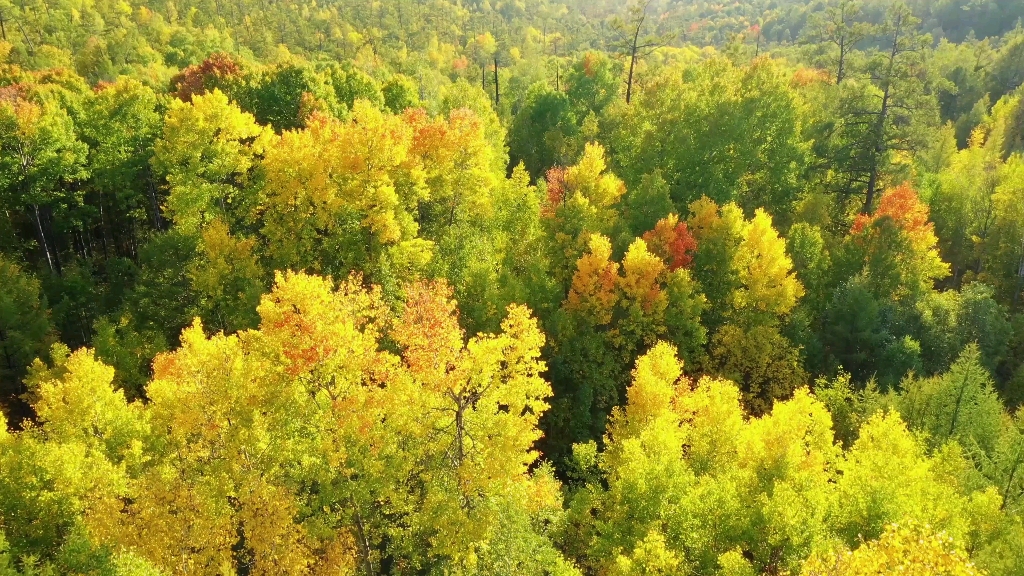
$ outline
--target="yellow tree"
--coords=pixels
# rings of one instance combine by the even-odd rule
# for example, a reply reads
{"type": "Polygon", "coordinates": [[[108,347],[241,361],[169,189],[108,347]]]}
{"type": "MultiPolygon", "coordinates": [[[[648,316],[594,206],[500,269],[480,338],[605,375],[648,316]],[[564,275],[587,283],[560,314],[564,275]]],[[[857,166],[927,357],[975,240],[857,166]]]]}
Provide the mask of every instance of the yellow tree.
{"type": "Polygon", "coordinates": [[[696,384],[681,375],[682,366],[670,345],[659,343],[637,361],[625,406],[615,409],[604,440],[605,450],[598,455],[592,446],[576,445],[577,465],[596,467],[598,476],[573,496],[567,519],[567,548],[579,554],[589,570],[621,574],[672,573],[683,567],[695,573],[716,573],[725,565],[777,574],[797,568],[806,555],[830,542],[829,512],[834,498],[834,477],[840,453],[832,439],[831,420],[825,407],[803,389],[790,401],[777,403],[769,416],[745,420],[734,383],[704,377],[696,384]]]}
{"type": "Polygon", "coordinates": [[[328,278],[288,273],[260,303],[260,329],[207,336],[198,321],[182,333],[181,348],[157,357],[145,404],[130,404],[111,385],[114,371],[93,359],[91,352],[54,353],[55,367],[35,366],[31,381],[40,427],[0,436],[0,486],[6,496],[0,507],[4,530],[16,557],[43,553],[65,572],[89,572],[58,554],[63,548],[109,550],[171,573],[326,574],[379,573],[384,556],[402,566],[467,573],[501,573],[510,565],[528,573],[574,574],[537,526],[540,518],[554,519],[560,508],[560,487],[546,467],[535,468],[539,421],[551,389],[541,377],[543,335],[525,307],[510,307],[501,333],[464,338],[448,288],[442,284],[413,284],[400,314],[383,304],[379,289],[364,289],[358,277],[336,285],[328,278]]]}
{"type": "Polygon", "coordinates": [[[583,155],[576,166],[552,169],[547,175],[547,201],[544,209],[551,245],[552,272],[557,282],[567,285],[572,275],[573,265],[585,252],[590,235],[594,233],[610,234],[617,220],[617,212],[613,206],[625,192],[625,185],[613,174],[607,171],[604,148],[600,144],[592,143],[586,145],[583,155]]]}
{"type": "MultiPolygon", "coordinates": [[[[740,285],[732,294],[733,308],[733,318],[748,316],[768,315],[767,323],[789,313],[805,292],[793,269],[793,262],[786,252],[786,242],[773,227],[771,218],[763,209],[756,209],[753,219],[745,224],[742,234],[742,239],[733,258],[732,264],[740,285]]],[[[740,323],[766,323],[757,319],[744,319],[740,323]]]]}
{"type": "Polygon", "coordinates": [[[421,458],[422,474],[431,481],[415,513],[413,536],[430,542],[428,556],[454,569],[467,569],[477,564],[497,561],[484,545],[488,532],[496,530],[505,506],[551,509],[559,507],[556,486],[542,472],[533,476],[528,471],[538,455],[532,446],[540,436],[537,421],[546,408],[550,387],[539,375],[546,367],[539,357],[544,338],[536,322],[522,306],[510,306],[500,335],[481,335],[465,340],[449,290],[444,284],[417,283],[407,288],[407,302],[391,333],[401,350],[402,362],[395,379],[409,379],[417,392],[418,416],[412,429],[423,439],[421,458]],[[519,493],[531,495],[526,503],[508,499],[519,493]]]}
{"type": "Polygon", "coordinates": [[[691,216],[687,223],[698,243],[693,265],[694,272],[712,300],[710,324],[714,332],[710,353],[714,370],[721,375],[738,383],[744,392],[744,404],[757,415],[769,411],[774,399],[785,397],[808,380],[801,363],[799,351],[778,329],[805,291],[793,270],[793,262],[786,252],[786,242],[773,227],[771,217],[759,208],[751,220],[744,220],[739,207],[731,203],[720,208],[706,196],[691,204],[691,216]],[[716,304],[712,297],[721,298],[716,304]]]}
{"type": "Polygon", "coordinates": [[[549,420],[547,453],[557,458],[565,458],[572,443],[600,437],[610,410],[621,402],[628,380],[626,368],[661,338],[678,345],[688,360],[697,357],[707,337],[699,318],[707,302],[685,268],[673,269],[649,250],[644,239],[636,239],[623,256],[621,264],[613,261],[611,243],[604,235],[590,234],[588,252],[579,259],[568,295],[555,319],[553,380],[561,400],[553,409],[549,420]]]}
{"type": "Polygon", "coordinates": [[[242,218],[248,200],[243,193],[251,169],[265,149],[271,132],[257,124],[251,114],[242,111],[217,89],[208,94],[196,95],[189,104],[175,99],[166,115],[162,133],[155,143],[152,162],[156,172],[166,178],[169,191],[167,209],[175,223],[187,231],[196,231],[219,214],[232,221],[242,218]]]}
{"type": "Polygon", "coordinates": [[[814,556],[803,565],[802,573],[808,576],[865,576],[881,574],[898,574],[912,576],[980,576],[986,573],[974,566],[967,556],[948,535],[935,531],[929,527],[911,522],[907,524],[891,524],[879,539],[867,542],[853,551],[842,551],[829,556],[814,556]]]}
{"type": "Polygon", "coordinates": [[[263,163],[264,186],[258,212],[271,260],[276,268],[304,269],[317,272],[344,274],[354,270],[365,270],[378,281],[406,278],[422,268],[430,258],[432,247],[430,242],[417,238],[418,226],[415,216],[418,203],[429,195],[422,159],[412,152],[414,129],[401,118],[384,113],[363,99],[355,103],[349,120],[344,121],[321,115],[313,115],[305,129],[285,132],[270,146],[263,163]]]}

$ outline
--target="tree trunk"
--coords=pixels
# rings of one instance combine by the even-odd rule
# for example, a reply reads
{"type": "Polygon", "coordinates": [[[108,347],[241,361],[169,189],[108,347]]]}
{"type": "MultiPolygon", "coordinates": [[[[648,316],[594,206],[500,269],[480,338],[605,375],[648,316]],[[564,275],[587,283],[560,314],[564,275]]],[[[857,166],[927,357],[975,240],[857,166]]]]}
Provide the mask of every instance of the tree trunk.
{"type": "Polygon", "coordinates": [[[52,251],[55,268],[58,275],[62,275],[62,270],[60,238],[55,235],[53,230],[52,209],[44,207],[42,211],[44,229],[49,231],[48,237],[52,240],[51,252],[52,251]]]}
{"type": "Polygon", "coordinates": [[[495,102],[496,108],[500,101],[499,85],[498,68],[498,61],[496,55],[494,58],[494,84],[495,102]]]}
{"type": "Polygon", "coordinates": [[[5,331],[0,327],[0,347],[3,351],[7,370],[14,370],[16,367],[10,351],[6,343],[8,338],[5,331]]]}
{"type": "Polygon", "coordinates": [[[902,20],[902,15],[897,15],[890,56],[888,63],[881,107],[875,129],[875,140],[873,153],[871,159],[871,166],[865,202],[862,213],[867,214],[871,213],[874,197],[876,193],[880,157],[886,150],[885,135],[885,126],[889,109],[895,60],[899,53],[899,43],[902,20]]]}
{"type": "Polygon", "coordinates": [[[1010,471],[1004,492],[1000,510],[1005,509],[1009,495],[1009,492],[1012,486],[1012,482],[1021,463],[1022,456],[1024,456],[1024,449],[1018,447],[1018,452],[1013,466],[1010,471]]]}
{"type": "Polygon", "coordinates": [[[358,546],[363,557],[363,567],[367,576],[372,576],[376,573],[371,554],[371,548],[362,518],[357,509],[354,500],[350,495],[349,501],[353,508],[353,514],[358,534],[358,546]]]}
{"type": "Polygon", "coordinates": [[[45,233],[41,218],[38,204],[32,204],[32,210],[33,222],[35,226],[38,238],[47,260],[49,269],[51,273],[56,272],[55,264],[45,233]]]}
{"type": "Polygon", "coordinates": [[[877,185],[877,160],[874,156],[871,161],[871,166],[867,189],[865,202],[861,212],[864,214],[870,214],[877,185]]]}
{"type": "Polygon", "coordinates": [[[628,105],[631,101],[631,97],[633,77],[634,70],[636,58],[636,53],[635,42],[633,47],[630,63],[627,80],[626,102],[628,105]]]}
{"type": "Polygon", "coordinates": [[[148,191],[153,211],[154,226],[158,232],[164,229],[162,217],[158,200],[157,200],[155,183],[153,181],[152,173],[147,173],[147,181],[148,191]]]}
{"type": "Polygon", "coordinates": [[[104,200],[101,194],[99,201],[99,205],[100,225],[102,248],[104,256],[104,261],[109,259],[108,245],[113,244],[112,238],[108,241],[110,230],[107,221],[108,216],[104,208],[104,200]]]}
{"type": "Polygon", "coordinates": [[[965,372],[964,378],[959,391],[955,405],[948,437],[952,437],[954,433],[963,399],[963,396],[968,382],[967,382],[969,373],[965,372]]]}
{"type": "Polygon", "coordinates": [[[845,35],[840,38],[839,47],[839,56],[837,69],[836,86],[840,85],[845,76],[846,39],[845,40],[845,35]]]}
{"type": "Polygon", "coordinates": [[[457,399],[458,407],[456,411],[456,420],[455,424],[456,440],[455,468],[460,467],[464,459],[465,454],[464,437],[465,428],[464,415],[465,406],[461,403],[461,399],[457,399]]]}
{"type": "Polygon", "coordinates": [[[29,55],[32,56],[34,55],[34,46],[30,38],[25,30],[20,17],[17,21],[19,29],[22,33],[27,45],[29,55]]]}

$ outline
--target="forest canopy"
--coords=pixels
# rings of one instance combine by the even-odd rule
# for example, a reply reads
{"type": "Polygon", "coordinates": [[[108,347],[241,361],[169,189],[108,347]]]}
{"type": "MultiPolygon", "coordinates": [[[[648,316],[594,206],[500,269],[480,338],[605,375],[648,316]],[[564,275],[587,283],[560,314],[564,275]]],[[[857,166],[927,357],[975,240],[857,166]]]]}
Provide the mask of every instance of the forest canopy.
{"type": "Polygon", "coordinates": [[[0,575],[392,575],[1024,576],[1024,3],[1013,0],[745,0],[729,3],[668,0],[438,0],[253,2],[249,0],[0,0],[0,575]]]}

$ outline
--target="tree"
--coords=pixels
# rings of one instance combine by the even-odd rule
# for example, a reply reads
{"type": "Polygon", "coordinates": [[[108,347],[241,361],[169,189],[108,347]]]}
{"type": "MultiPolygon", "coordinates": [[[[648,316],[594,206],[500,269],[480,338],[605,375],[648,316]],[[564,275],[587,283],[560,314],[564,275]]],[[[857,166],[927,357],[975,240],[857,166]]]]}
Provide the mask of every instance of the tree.
{"type": "Polygon", "coordinates": [[[898,2],[891,7],[880,31],[886,40],[887,55],[880,57],[874,67],[874,72],[881,95],[881,101],[877,108],[871,111],[873,123],[868,132],[870,139],[866,144],[867,166],[867,178],[864,204],[861,213],[872,214],[875,195],[879,185],[879,177],[889,154],[894,150],[906,149],[912,145],[899,127],[910,124],[905,118],[916,108],[919,114],[927,114],[914,100],[916,90],[921,90],[914,77],[927,37],[916,33],[915,28],[919,23],[905,4],[898,2]]]}
{"type": "Polygon", "coordinates": [[[993,218],[993,195],[999,183],[999,166],[997,158],[983,148],[980,138],[972,138],[970,147],[955,154],[949,166],[938,175],[938,181],[929,201],[929,207],[942,255],[951,265],[954,285],[972,269],[976,275],[979,271],[981,264],[978,246],[986,241],[993,218]]]}
{"type": "Polygon", "coordinates": [[[862,6],[855,0],[839,0],[825,8],[824,12],[810,14],[805,34],[820,44],[831,44],[835,46],[834,51],[827,56],[834,72],[835,84],[840,85],[848,73],[848,60],[858,44],[871,34],[870,25],[865,22],[858,22],[862,6]]]}
{"type": "Polygon", "coordinates": [[[1004,418],[1002,430],[990,461],[983,468],[989,478],[999,487],[1002,500],[1001,508],[1012,511],[1018,510],[1024,498],[1024,432],[1024,414],[1019,409],[1010,417],[1004,418]]]}
{"type": "Polygon", "coordinates": [[[811,576],[833,575],[838,576],[852,576],[896,572],[903,574],[926,576],[976,576],[985,572],[975,567],[953,539],[943,533],[935,533],[928,527],[911,523],[907,525],[891,524],[878,540],[866,542],[852,552],[844,551],[835,554],[830,558],[814,557],[805,564],[802,572],[811,576]]]}
{"type": "MultiPolygon", "coordinates": [[[[786,316],[804,294],[804,289],[793,271],[793,261],[786,252],[786,242],[773,227],[771,217],[759,208],[752,219],[743,226],[742,239],[737,247],[732,263],[739,285],[731,296],[734,315],[739,318],[766,315],[772,319],[786,316]]],[[[764,322],[752,319],[741,322],[747,325],[764,322]]]]}
{"type": "Polygon", "coordinates": [[[60,254],[54,238],[55,219],[67,220],[82,203],[82,192],[78,184],[88,176],[86,165],[88,147],[78,139],[71,116],[54,98],[37,102],[30,99],[16,98],[0,102],[0,198],[9,209],[26,211],[35,229],[36,239],[51,272],[59,274],[61,270],[60,254]]]}
{"type": "Polygon", "coordinates": [[[772,325],[758,325],[745,329],[733,324],[726,324],[717,331],[711,341],[711,356],[717,374],[740,385],[743,395],[743,406],[752,414],[759,415],[767,413],[775,400],[788,398],[796,389],[807,384],[808,377],[802,366],[799,350],[772,325]]]}
{"type": "Polygon", "coordinates": [[[718,56],[687,67],[666,66],[637,92],[634,105],[622,110],[607,140],[617,171],[631,189],[642,185],[643,178],[658,172],[667,183],[677,211],[704,195],[719,204],[737,202],[749,217],[758,208],[762,208],[779,220],[787,223],[800,189],[797,183],[802,166],[806,165],[806,147],[800,130],[797,94],[790,85],[790,78],[770,59],[760,58],[743,67],[737,66],[718,56]]]}
{"type": "Polygon", "coordinates": [[[347,112],[346,106],[338,101],[337,92],[331,81],[332,77],[316,71],[312,67],[295,63],[285,63],[272,67],[267,67],[246,74],[229,93],[235,98],[242,109],[252,114],[258,124],[271,127],[278,132],[299,128],[305,124],[310,108],[319,109],[326,113],[341,117],[347,112]]]}
{"type": "MultiPolygon", "coordinates": [[[[264,184],[257,214],[274,269],[305,269],[341,275],[360,269],[395,292],[403,280],[417,276],[431,258],[433,243],[417,237],[418,225],[413,214],[430,192],[422,156],[413,152],[414,126],[401,117],[383,112],[366,101],[358,100],[348,121],[319,115],[310,120],[307,129],[285,132],[270,145],[262,165],[264,184]]],[[[439,199],[450,199],[461,190],[438,190],[439,199]]],[[[446,147],[436,152],[451,152],[443,130],[437,143],[446,147]]]]}
{"type": "Polygon", "coordinates": [[[385,106],[394,114],[400,114],[407,109],[419,106],[420,102],[419,89],[413,79],[403,75],[396,75],[381,87],[381,90],[385,106]]]}
{"type": "Polygon", "coordinates": [[[668,43],[670,36],[663,34],[659,35],[652,31],[648,12],[653,0],[639,0],[627,6],[625,17],[617,17],[612,20],[611,27],[618,37],[613,49],[629,61],[626,83],[625,101],[628,105],[631,100],[635,70],[638,62],[660,47],[668,43]]]}
{"type": "Polygon", "coordinates": [[[17,395],[24,391],[21,381],[33,360],[44,355],[48,348],[52,330],[45,298],[41,293],[39,281],[21,269],[17,264],[0,255],[0,324],[0,390],[0,398],[5,405],[17,395]]]}
{"type": "Polygon", "coordinates": [[[552,269],[555,280],[567,287],[572,274],[572,268],[583,253],[590,236],[595,233],[607,234],[615,227],[618,217],[615,205],[625,192],[625,184],[608,170],[605,148],[598,143],[589,143],[585,148],[582,156],[577,164],[565,169],[552,169],[547,174],[547,201],[543,208],[550,244],[552,269]]]}
{"type": "Polygon", "coordinates": [[[585,117],[590,113],[600,116],[618,96],[620,88],[619,77],[621,71],[618,64],[602,52],[589,51],[575,61],[565,76],[565,93],[576,108],[577,116],[585,117]]]}
{"type": "Polygon", "coordinates": [[[87,104],[81,127],[83,138],[90,147],[89,163],[93,182],[101,195],[100,216],[104,251],[111,250],[122,256],[134,256],[136,240],[133,236],[134,228],[129,222],[150,220],[154,229],[159,231],[165,228],[156,179],[148,162],[155,142],[161,130],[162,118],[157,109],[157,95],[149,88],[137,81],[122,78],[98,92],[87,104]]]}
{"type": "Polygon", "coordinates": [[[985,453],[992,453],[1000,431],[1003,409],[992,383],[991,377],[980,363],[980,354],[977,346],[973,344],[966,347],[947,373],[930,379],[915,380],[909,381],[901,398],[900,409],[912,427],[926,431],[933,446],[939,446],[948,440],[955,439],[968,449],[978,449],[985,453]]]}
{"type": "MultiPolygon", "coordinates": [[[[496,61],[496,56],[498,49],[497,42],[490,32],[486,32],[475,36],[467,46],[467,51],[471,53],[474,61],[480,66],[481,72],[481,89],[486,93],[486,69],[493,59],[495,62],[495,74],[497,74],[496,61]]],[[[497,95],[497,85],[495,88],[497,95]]]]}
{"type": "Polygon", "coordinates": [[[695,277],[707,293],[711,306],[707,320],[707,324],[712,331],[723,323],[728,309],[730,294],[738,287],[737,268],[732,265],[739,245],[743,238],[744,221],[742,212],[733,202],[720,207],[713,201],[705,196],[689,204],[690,215],[687,221],[687,225],[698,244],[698,250],[694,256],[692,267],[695,277]]]}
{"type": "Polygon", "coordinates": [[[668,184],[662,176],[660,170],[656,170],[651,174],[645,175],[638,186],[630,187],[624,195],[622,208],[623,216],[627,223],[630,238],[654,229],[659,222],[675,211],[675,207],[672,201],[668,184]]]}
{"type": "Polygon", "coordinates": [[[698,248],[697,243],[689,231],[685,222],[679,222],[677,214],[671,214],[657,221],[654,228],[644,233],[643,238],[653,253],[667,263],[671,270],[689,266],[693,259],[692,253],[698,248]]]}
{"type": "Polygon", "coordinates": [[[636,239],[619,262],[613,261],[611,243],[606,236],[591,234],[589,241],[589,250],[578,260],[568,295],[554,318],[552,378],[558,401],[553,407],[547,423],[550,439],[545,441],[545,452],[554,458],[565,459],[572,443],[596,439],[604,429],[607,416],[621,401],[627,384],[624,367],[632,364],[660,340],[671,341],[691,362],[702,356],[707,334],[699,320],[707,302],[685,268],[674,269],[649,250],[644,240],[636,239]]]}
{"type": "Polygon", "coordinates": [[[992,288],[980,282],[974,282],[962,288],[960,292],[950,291],[926,295],[917,305],[921,320],[920,336],[924,361],[930,373],[943,372],[954,362],[966,346],[972,343],[978,344],[981,364],[993,375],[1008,355],[1008,347],[1013,331],[1006,309],[995,300],[992,288]]]}
{"type": "Polygon", "coordinates": [[[192,288],[198,297],[197,314],[202,317],[210,328],[228,333],[256,327],[258,322],[256,308],[263,291],[263,272],[253,253],[255,243],[254,239],[233,237],[223,222],[215,220],[203,230],[199,247],[199,256],[189,264],[187,271],[192,288]]]}
{"type": "Polygon", "coordinates": [[[579,550],[586,569],[641,574],[644,567],[686,565],[699,574],[718,573],[724,563],[769,572],[791,568],[828,540],[829,528],[820,508],[831,502],[830,486],[839,452],[832,443],[831,422],[827,410],[805,391],[798,392],[791,401],[777,403],[772,415],[745,420],[739,404],[739,392],[731,382],[704,378],[696,384],[681,374],[681,366],[671,347],[661,342],[637,361],[625,406],[616,409],[604,440],[604,451],[596,454],[586,445],[576,445],[576,455],[579,466],[597,466],[599,476],[574,494],[567,517],[569,550],[579,550]],[[751,516],[739,512],[752,507],[758,511],[751,516]]]}
{"type": "MultiPolygon", "coordinates": [[[[858,542],[879,538],[891,523],[916,522],[929,525],[958,540],[963,539],[970,528],[970,516],[963,512],[970,495],[961,491],[955,479],[942,474],[943,467],[926,455],[924,443],[910,432],[896,412],[877,412],[861,426],[858,437],[839,464],[840,474],[837,483],[837,506],[835,519],[837,532],[847,546],[855,546],[858,542]]],[[[998,497],[976,493],[977,503],[991,513],[998,509],[998,497]]],[[[951,453],[950,458],[963,457],[951,453]]]]}
{"type": "Polygon", "coordinates": [[[222,91],[230,91],[232,82],[236,80],[242,71],[239,64],[231,55],[221,52],[215,52],[207,57],[201,64],[188,66],[183,69],[171,79],[170,84],[173,89],[172,93],[179,99],[187,103],[192,101],[193,96],[203,94],[218,89],[222,91]]]}
{"type": "Polygon", "coordinates": [[[267,130],[256,123],[252,115],[242,111],[217,89],[208,94],[193,96],[191,103],[173,102],[166,116],[162,134],[154,144],[153,168],[166,179],[169,191],[167,209],[176,225],[189,232],[196,232],[217,216],[233,221],[241,218],[249,201],[244,194],[244,185],[251,169],[267,145],[267,130]]]}
{"type": "Polygon", "coordinates": [[[865,276],[879,298],[898,300],[905,297],[918,295],[932,288],[935,282],[949,276],[949,265],[940,258],[933,224],[930,220],[929,209],[920,199],[916,191],[907,182],[885,192],[873,214],[859,214],[855,220],[847,241],[854,259],[863,258],[865,276]]]}
{"type": "Polygon", "coordinates": [[[1024,207],[1024,161],[1015,156],[1000,168],[1000,182],[997,186],[992,197],[992,221],[989,231],[981,248],[979,279],[991,283],[1002,301],[1016,308],[1024,301],[1024,224],[1024,207]]]}
{"type": "Polygon", "coordinates": [[[832,256],[826,242],[826,236],[820,227],[800,222],[790,228],[787,235],[787,246],[793,262],[793,267],[796,277],[805,288],[805,298],[801,301],[816,312],[823,310],[831,288],[833,267],[832,256]]]}
{"type": "Polygon", "coordinates": [[[54,348],[54,365],[35,364],[28,382],[39,423],[12,434],[0,427],[0,512],[12,555],[31,567],[35,557],[63,572],[88,572],[128,558],[156,570],[214,568],[259,574],[308,574],[318,570],[378,573],[382,561],[433,570],[496,574],[578,574],[537,527],[560,510],[559,486],[545,465],[535,469],[537,425],[551,390],[541,377],[543,336],[536,321],[522,306],[510,306],[500,333],[464,338],[449,290],[442,282],[408,285],[406,301],[397,312],[383,302],[379,288],[365,289],[356,277],[336,286],[328,279],[289,272],[260,302],[260,329],[207,337],[199,320],[182,332],[180,348],[156,357],[146,403],[130,402],[113,386],[114,370],[95,359],[92,351],[54,348]]]}
{"type": "Polygon", "coordinates": [[[536,84],[528,90],[526,102],[513,119],[509,131],[509,145],[510,159],[514,164],[523,163],[534,179],[538,179],[549,170],[557,166],[571,165],[581,153],[579,138],[579,121],[568,96],[561,92],[551,90],[543,84],[536,84]]]}

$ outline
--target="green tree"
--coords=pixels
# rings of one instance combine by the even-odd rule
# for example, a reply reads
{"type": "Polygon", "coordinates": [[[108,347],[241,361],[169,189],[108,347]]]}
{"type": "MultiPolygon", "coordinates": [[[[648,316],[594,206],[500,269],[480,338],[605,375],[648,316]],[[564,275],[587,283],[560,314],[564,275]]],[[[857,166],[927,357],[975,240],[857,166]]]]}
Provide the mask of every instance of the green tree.
{"type": "Polygon", "coordinates": [[[529,89],[526,102],[513,119],[509,132],[509,149],[511,161],[515,164],[523,162],[533,178],[537,179],[553,167],[571,165],[580,154],[579,121],[569,96],[561,92],[554,91],[542,84],[536,84],[529,89]]]}
{"type": "Polygon", "coordinates": [[[88,147],[78,139],[72,117],[53,98],[37,102],[18,98],[0,103],[0,192],[3,204],[13,211],[25,211],[35,228],[36,240],[50,271],[59,273],[61,269],[60,251],[54,236],[58,231],[54,221],[62,218],[66,222],[82,202],[81,189],[75,184],[85,179],[88,174],[86,167],[88,147]]]}
{"type": "Polygon", "coordinates": [[[152,89],[135,80],[120,78],[113,84],[106,87],[86,102],[85,112],[80,128],[84,140],[90,147],[89,164],[93,183],[101,195],[101,226],[105,246],[109,242],[118,255],[130,255],[136,239],[131,236],[133,229],[130,222],[150,220],[154,229],[161,230],[165,227],[156,182],[149,165],[149,161],[156,138],[160,132],[162,118],[157,109],[157,96],[152,89]]]}
{"type": "Polygon", "coordinates": [[[45,299],[41,293],[39,282],[14,262],[0,255],[0,342],[0,359],[2,366],[0,373],[0,399],[6,404],[15,395],[25,391],[21,381],[34,358],[45,356],[52,336],[52,328],[45,299]]]}
{"type": "Polygon", "coordinates": [[[618,170],[631,188],[640,185],[642,178],[659,168],[678,210],[705,195],[719,204],[736,201],[749,217],[756,208],[762,208],[779,220],[787,223],[799,190],[798,177],[806,161],[806,149],[801,137],[797,97],[777,64],[766,58],[757,59],[746,67],[738,67],[723,58],[712,58],[684,69],[668,68],[648,81],[637,95],[635,105],[622,112],[609,143],[618,170]]]}

